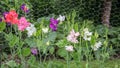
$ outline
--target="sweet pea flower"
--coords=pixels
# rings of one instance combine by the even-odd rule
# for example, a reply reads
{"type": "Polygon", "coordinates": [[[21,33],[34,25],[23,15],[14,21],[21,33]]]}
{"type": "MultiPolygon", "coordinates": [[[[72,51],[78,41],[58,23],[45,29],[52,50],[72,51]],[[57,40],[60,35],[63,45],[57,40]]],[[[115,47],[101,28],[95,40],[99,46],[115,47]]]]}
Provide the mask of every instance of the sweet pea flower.
{"type": "Polygon", "coordinates": [[[79,32],[76,32],[76,34],[73,28],[70,32],[71,33],[67,36],[67,40],[73,43],[78,43],[77,37],[80,35],[79,32]]]}
{"type": "Polygon", "coordinates": [[[24,29],[25,29],[30,25],[29,21],[28,23],[25,17],[21,17],[18,24],[18,30],[24,31],[24,29]]]}
{"type": "Polygon", "coordinates": [[[6,12],[3,14],[5,19],[5,22],[13,24],[18,24],[19,19],[18,21],[18,15],[15,10],[11,10],[8,12],[6,12]]]}
{"type": "Polygon", "coordinates": [[[83,39],[86,40],[90,41],[91,40],[92,32],[90,32],[89,33],[88,28],[86,28],[82,31],[84,31],[84,34],[83,39]]]}
{"type": "Polygon", "coordinates": [[[58,24],[58,20],[57,20],[53,18],[51,18],[50,21],[50,25],[49,25],[52,30],[52,31],[56,31],[57,29],[58,24]]]}
{"type": "Polygon", "coordinates": [[[101,46],[103,44],[99,41],[100,42],[96,42],[94,46],[91,46],[94,51],[98,50],[101,46]]]}
{"type": "Polygon", "coordinates": [[[75,51],[73,49],[73,46],[71,45],[69,46],[65,46],[65,49],[69,52],[75,51]]]}
{"type": "Polygon", "coordinates": [[[48,33],[48,30],[50,29],[46,28],[42,28],[42,30],[44,33],[48,33]]]}
{"type": "Polygon", "coordinates": [[[29,11],[28,6],[27,8],[26,4],[22,4],[21,6],[21,10],[25,12],[26,13],[30,12],[29,11]]]}
{"type": "Polygon", "coordinates": [[[0,18],[0,22],[2,22],[2,18],[0,18]]]}
{"type": "Polygon", "coordinates": [[[38,50],[35,48],[31,48],[31,52],[33,55],[37,55],[38,54],[38,50]]]}
{"type": "Polygon", "coordinates": [[[65,20],[65,16],[58,15],[60,16],[57,18],[58,21],[63,22],[65,20]]]}
{"type": "Polygon", "coordinates": [[[36,29],[33,24],[30,24],[30,26],[26,28],[26,29],[28,33],[27,32],[29,38],[31,36],[35,33],[36,33],[36,29]]]}

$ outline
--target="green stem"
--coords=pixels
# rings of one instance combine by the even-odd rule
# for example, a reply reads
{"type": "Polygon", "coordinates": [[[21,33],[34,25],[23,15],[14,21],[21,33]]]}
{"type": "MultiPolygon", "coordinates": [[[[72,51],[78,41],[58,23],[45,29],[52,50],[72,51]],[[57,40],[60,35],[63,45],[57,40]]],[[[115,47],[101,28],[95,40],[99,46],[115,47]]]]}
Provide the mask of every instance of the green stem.
{"type": "Polygon", "coordinates": [[[69,68],[69,52],[67,52],[67,68],[69,68]]]}

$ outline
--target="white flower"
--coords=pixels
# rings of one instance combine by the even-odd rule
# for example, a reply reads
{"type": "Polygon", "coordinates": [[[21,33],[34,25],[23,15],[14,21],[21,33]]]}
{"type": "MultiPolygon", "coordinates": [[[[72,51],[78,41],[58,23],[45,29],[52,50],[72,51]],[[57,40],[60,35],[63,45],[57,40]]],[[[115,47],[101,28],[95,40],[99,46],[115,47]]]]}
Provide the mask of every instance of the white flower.
{"type": "Polygon", "coordinates": [[[102,44],[100,41],[94,44],[96,45],[92,46],[91,46],[94,51],[98,50],[98,48],[100,48],[102,44]]]}
{"type": "Polygon", "coordinates": [[[30,24],[30,26],[26,28],[26,29],[28,33],[27,32],[29,38],[31,36],[35,33],[36,33],[36,29],[33,24],[30,24]]]}
{"type": "Polygon", "coordinates": [[[73,50],[73,46],[71,45],[69,46],[65,46],[65,49],[70,52],[74,51],[73,50]]]}
{"type": "Polygon", "coordinates": [[[42,28],[42,30],[44,33],[48,33],[48,30],[50,29],[46,28],[42,28]]]}
{"type": "Polygon", "coordinates": [[[83,35],[84,40],[86,40],[90,41],[91,39],[92,32],[90,32],[89,33],[88,28],[86,28],[82,31],[84,31],[84,37],[83,35]]]}
{"type": "Polygon", "coordinates": [[[58,15],[60,16],[56,19],[59,20],[61,22],[63,22],[65,20],[65,16],[58,15]]]}
{"type": "Polygon", "coordinates": [[[76,34],[73,28],[70,32],[71,33],[67,36],[67,40],[73,43],[78,43],[77,37],[80,35],[79,32],[76,32],[76,34]]]}

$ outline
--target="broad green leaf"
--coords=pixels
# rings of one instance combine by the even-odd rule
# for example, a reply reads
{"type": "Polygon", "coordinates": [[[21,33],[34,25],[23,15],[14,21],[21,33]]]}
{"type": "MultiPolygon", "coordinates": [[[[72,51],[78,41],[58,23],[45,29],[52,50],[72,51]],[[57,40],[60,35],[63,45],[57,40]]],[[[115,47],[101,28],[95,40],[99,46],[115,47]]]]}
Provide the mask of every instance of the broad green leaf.
{"type": "Polygon", "coordinates": [[[27,56],[29,56],[31,52],[30,48],[23,48],[22,51],[22,55],[26,57],[27,56]]]}

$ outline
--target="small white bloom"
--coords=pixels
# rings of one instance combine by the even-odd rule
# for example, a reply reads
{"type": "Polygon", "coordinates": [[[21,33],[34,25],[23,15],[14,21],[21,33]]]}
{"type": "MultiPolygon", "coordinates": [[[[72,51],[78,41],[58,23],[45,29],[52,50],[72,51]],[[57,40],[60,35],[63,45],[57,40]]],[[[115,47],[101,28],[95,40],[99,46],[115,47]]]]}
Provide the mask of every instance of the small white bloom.
{"type": "Polygon", "coordinates": [[[46,28],[42,28],[42,30],[44,33],[48,33],[48,30],[50,29],[46,28]]]}
{"type": "Polygon", "coordinates": [[[65,16],[58,15],[60,16],[56,19],[59,20],[61,22],[63,22],[65,20],[65,16]]]}
{"type": "Polygon", "coordinates": [[[26,29],[28,33],[27,32],[29,38],[31,36],[35,33],[36,33],[36,29],[33,24],[30,24],[30,26],[26,28],[26,29]]]}
{"type": "Polygon", "coordinates": [[[65,49],[70,52],[74,51],[73,50],[73,46],[71,45],[69,46],[65,46],[65,49]]]}
{"type": "Polygon", "coordinates": [[[92,32],[90,32],[89,33],[88,28],[86,28],[82,31],[84,31],[84,37],[83,35],[84,40],[86,40],[90,41],[91,39],[92,32]]]}
{"type": "Polygon", "coordinates": [[[91,46],[94,51],[98,50],[98,48],[100,48],[102,44],[100,41],[94,44],[96,45],[92,46],[91,46]]]}

